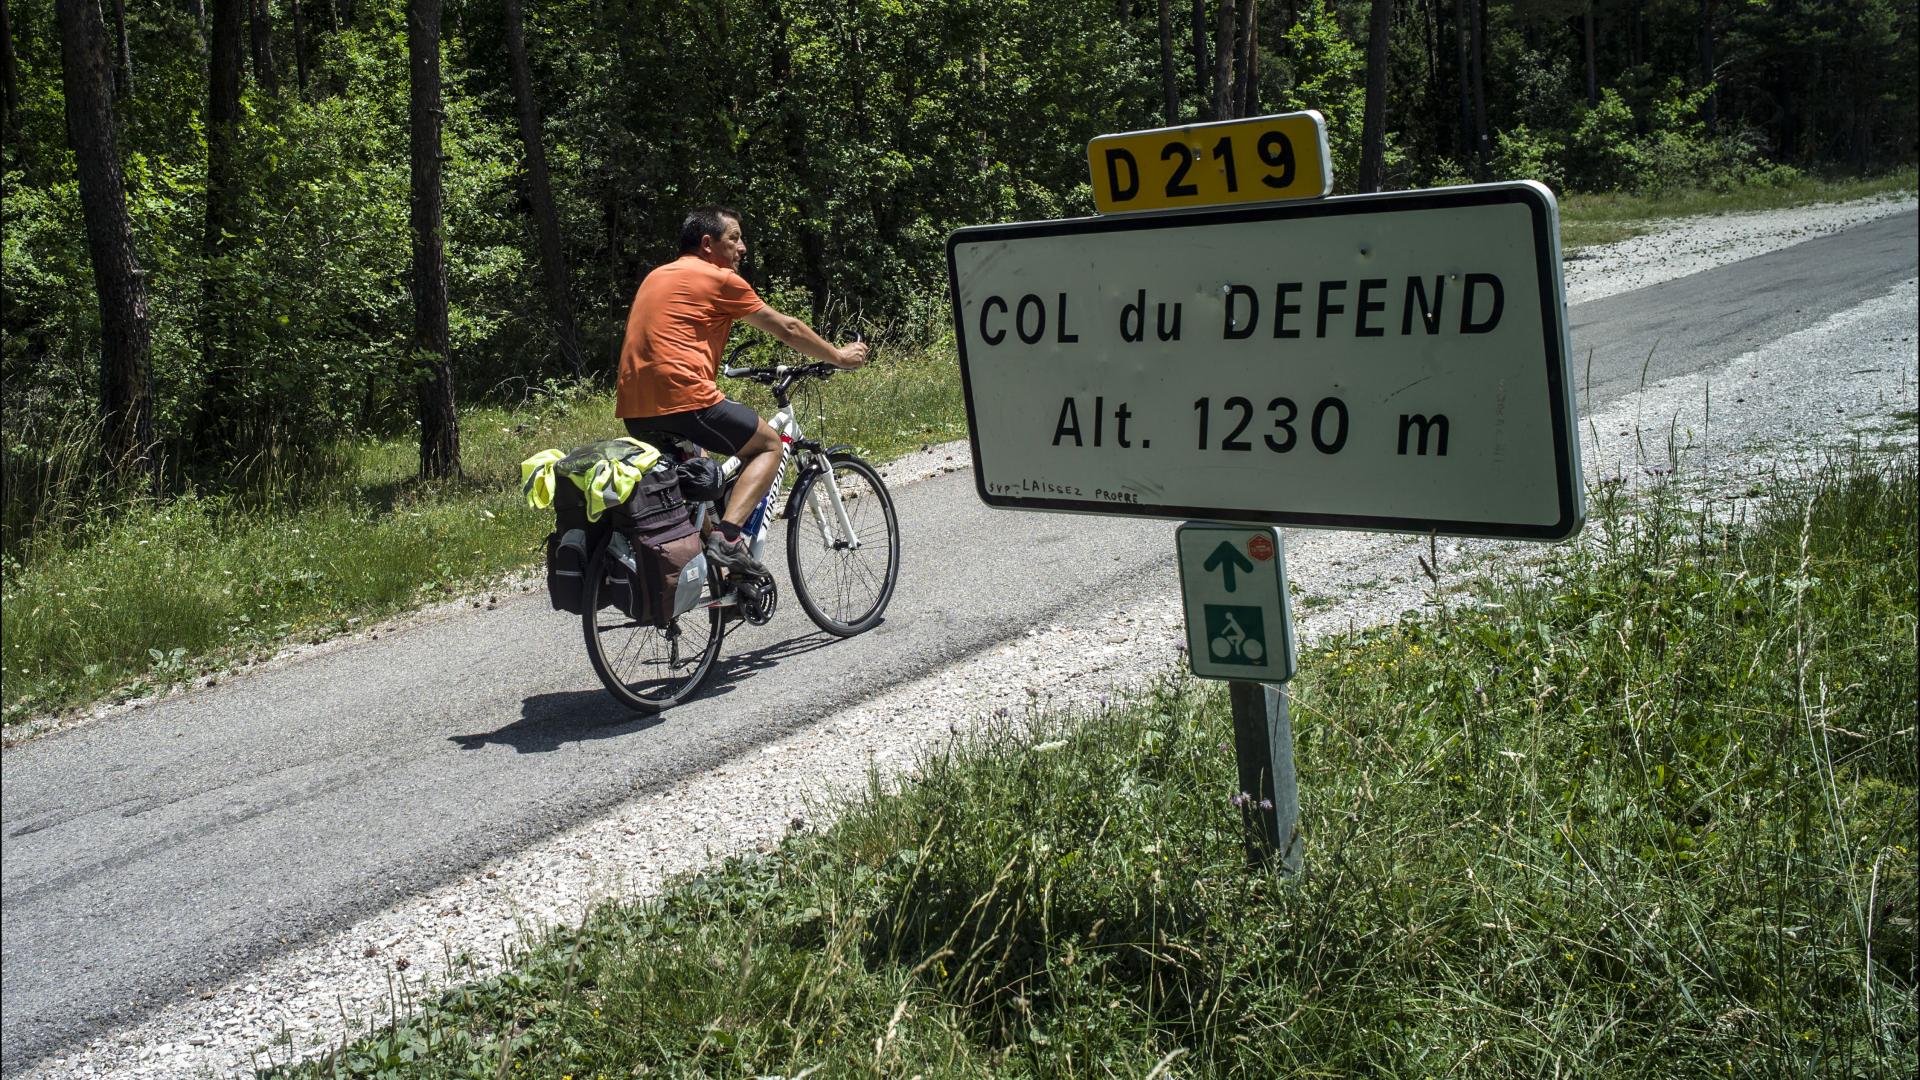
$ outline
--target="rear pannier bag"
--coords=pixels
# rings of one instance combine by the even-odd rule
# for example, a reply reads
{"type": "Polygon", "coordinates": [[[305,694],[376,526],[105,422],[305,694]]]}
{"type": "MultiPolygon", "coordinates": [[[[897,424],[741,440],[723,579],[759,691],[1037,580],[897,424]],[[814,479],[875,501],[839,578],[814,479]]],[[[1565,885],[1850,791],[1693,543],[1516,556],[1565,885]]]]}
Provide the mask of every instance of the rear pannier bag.
{"type": "MultiPolygon", "coordinates": [[[[621,564],[613,571],[627,578],[624,589],[610,582],[624,612],[639,621],[663,628],[690,605],[682,605],[682,574],[705,579],[702,539],[682,497],[678,478],[671,466],[658,466],[643,477],[627,502],[609,510],[604,520],[610,520],[628,544],[630,562],[614,559],[609,564],[621,564]]],[[[691,597],[697,600],[697,587],[691,597]]]]}
{"type": "Polygon", "coordinates": [[[555,528],[545,540],[547,584],[552,608],[580,615],[585,603],[585,570],[590,557],[608,530],[607,518],[596,524],[587,520],[584,494],[572,483],[562,483],[556,486],[554,500],[555,528]]]}

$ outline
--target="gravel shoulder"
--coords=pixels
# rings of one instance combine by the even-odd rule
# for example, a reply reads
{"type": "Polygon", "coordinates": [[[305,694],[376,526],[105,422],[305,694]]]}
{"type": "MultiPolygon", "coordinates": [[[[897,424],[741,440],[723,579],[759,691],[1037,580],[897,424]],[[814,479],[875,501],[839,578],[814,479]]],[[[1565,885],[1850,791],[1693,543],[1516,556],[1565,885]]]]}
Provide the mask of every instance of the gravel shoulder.
{"type": "MultiPolygon", "coordinates": [[[[227,1076],[314,1053],[391,1015],[395,1002],[494,971],[529,934],[578,919],[603,900],[643,897],[730,854],[768,850],[793,828],[812,828],[831,817],[834,802],[864,789],[871,779],[909,775],[917,756],[977,724],[1017,722],[1033,708],[1088,708],[1176,669],[1183,634],[1178,581],[1170,559],[1165,573],[998,646],[614,811],[368,919],[329,940],[285,954],[259,970],[43,1064],[25,1076],[227,1076]]],[[[1857,443],[1915,453],[1917,281],[1909,278],[1869,301],[1705,373],[1650,385],[1585,419],[1581,433],[1587,482],[1638,490],[1678,481],[1708,500],[1735,502],[1765,490],[1771,477],[1857,443]]],[[[1771,251],[1916,205],[1911,195],[1846,204],[1664,223],[1654,234],[1575,253],[1565,267],[1569,304],[1598,299],[1771,251]]],[[[1434,587],[1414,561],[1429,550],[1423,538],[1295,531],[1287,535],[1298,625],[1306,642],[1391,619],[1431,601],[1434,587]]],[[[1447,540],[1438,543],[1441,585],[1545,555],[1531,544],[1447,540]]],[[[893,485],[970,467],[964,442],[930,448],[887,467],[893,485]]]]}

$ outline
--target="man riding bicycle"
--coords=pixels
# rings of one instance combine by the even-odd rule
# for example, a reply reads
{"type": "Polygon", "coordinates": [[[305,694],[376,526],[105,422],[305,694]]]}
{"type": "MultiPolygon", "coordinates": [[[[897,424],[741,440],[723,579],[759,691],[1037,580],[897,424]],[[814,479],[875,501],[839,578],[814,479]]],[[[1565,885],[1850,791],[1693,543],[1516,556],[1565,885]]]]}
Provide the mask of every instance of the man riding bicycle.
{"type": "Polygon", "coordinates": [[[861,367],[869,350],[863,342],[836,348],[804,322],[767,306],[736,270],[747,249],[737,210],[708,205],[689,212],[679,230],[679,258],[652,270],[641,282],[629,314],[618,370],[616,412],[632,435],[665,430],[708,450],[736,456],[743,463],[716,531],[705,539],[708,555],[724,568],[766,574],[740,535],[755,508],[771,488],[781,461],[779,435],[752,408],[724,397],[716,382],[727,338],[735,321],[743,321],[801,352],[844,369],[861,367]]]}

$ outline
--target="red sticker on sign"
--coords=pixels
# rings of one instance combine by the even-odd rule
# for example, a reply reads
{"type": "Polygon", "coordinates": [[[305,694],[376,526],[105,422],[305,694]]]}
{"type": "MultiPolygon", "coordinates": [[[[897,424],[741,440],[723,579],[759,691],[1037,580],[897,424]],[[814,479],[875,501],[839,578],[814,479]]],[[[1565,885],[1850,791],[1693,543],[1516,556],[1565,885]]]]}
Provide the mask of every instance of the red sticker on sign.
{"type": "Polygon", "coordinates": [[[1274,556],[1274,543],[1270,536],[1262,534],[1253,536],[1249,541],[1247,546],[1249,554],[1256,560],[1262,562],[1271,560],[1274,556]]]}

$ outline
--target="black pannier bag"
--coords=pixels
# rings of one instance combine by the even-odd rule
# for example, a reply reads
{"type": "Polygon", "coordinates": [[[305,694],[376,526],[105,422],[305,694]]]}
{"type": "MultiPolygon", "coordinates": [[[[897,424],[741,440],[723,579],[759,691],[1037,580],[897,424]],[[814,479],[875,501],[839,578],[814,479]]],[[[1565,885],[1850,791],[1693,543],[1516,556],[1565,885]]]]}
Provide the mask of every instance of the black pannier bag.
{"type": "Polygon", "coordinates": [[[659,627],[668,626],[675,614],[675,600],[683,570],[702,552],[702,540],[682,495],[679,478],[673,466],[661,464],[645,474],[625,503],[608,509],[603,517],[628,543],[628,559],[609,559],[609,588],[624,612],[639,621],[659,627]]]}
{"type": "Polygon", "coordinates": [[[588,522],[584,494],[572,481],[563,479],[555,488],[553,507],[555,514],[555,528],[546,539],[546,566],[548,591],[553,609],[581,614],[585,603],[585,573],[588,561],[609,528],[608,519],[604,514],[600,522],[588,522]]]}

